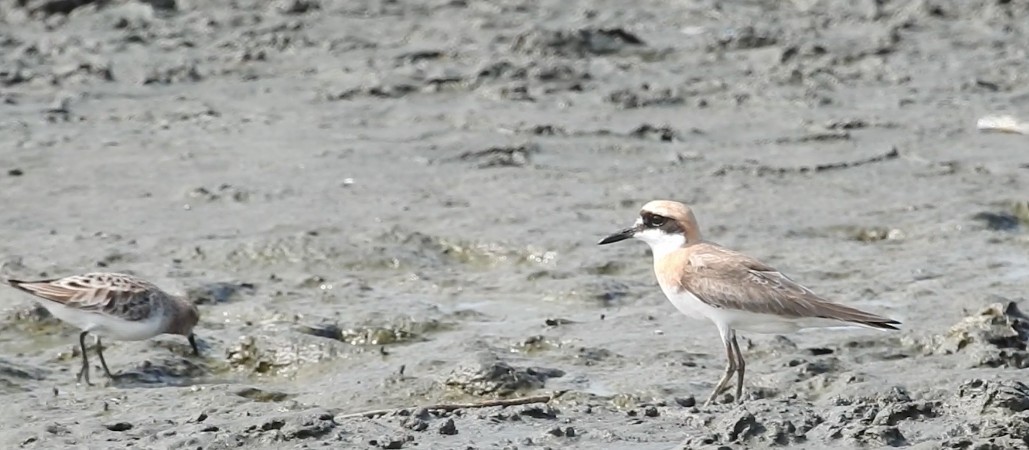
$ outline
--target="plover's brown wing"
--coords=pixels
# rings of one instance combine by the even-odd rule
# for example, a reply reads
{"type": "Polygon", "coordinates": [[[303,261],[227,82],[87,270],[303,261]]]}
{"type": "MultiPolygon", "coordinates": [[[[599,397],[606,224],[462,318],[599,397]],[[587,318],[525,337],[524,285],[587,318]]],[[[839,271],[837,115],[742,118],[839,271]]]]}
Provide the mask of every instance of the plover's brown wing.
{"type": "Polygon", "coordinates": [[[821,298],[805,287],[795,282],[777,270],[751,257],[710,244],[702,244],[685,249],[690,252],[687,261],[680,270],[678,284],[703,302],[716,308],[740,310],[749,312],[775,315],[790,318],[822,318],[856,323],[876,328],[895,329],[899,322],[821,298]]]}
{"type": "Polygon", "coordinates": [[[155,286],[145,281],[124,274],[104,273],[90,273],[83,275],[79,275],[56,279],[35,281],[7,280],[10,285],[40,298],[85,311],[105,313],[130,321],[142,320],[150,316],[153,307],[151,299],[157,290],[155,286]]]}

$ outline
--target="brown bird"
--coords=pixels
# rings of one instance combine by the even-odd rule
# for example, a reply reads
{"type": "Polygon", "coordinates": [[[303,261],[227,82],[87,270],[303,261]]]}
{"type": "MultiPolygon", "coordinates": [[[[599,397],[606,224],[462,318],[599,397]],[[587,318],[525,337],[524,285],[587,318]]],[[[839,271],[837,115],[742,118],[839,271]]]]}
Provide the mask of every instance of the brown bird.
{"type": "Polygon", "coordinates": [[[879,329],[895,330],[899,322],[824,299],[777,270],[751,257],[703,240],[694,213],[684,204],[672,201],[652,201],[643,206],[639,217],[633,226],[606,237],[598,243],[602,245],[633,238],[646,242],[652,250],[656,277],[664,294],[679,311],[692,318],[706,318],[717,326],[728,360],[724,374],[707,400],[705,407],[729,387],[732,375],[736,374],[736,402],[742,401],[745,363],[737,341],[736,330],[764,333],[783,333],[808,328],[845,326],[849,323],[879,329]]]}
{"type": "Polygon", "coordinates": [[[162,334],[177,334],[187,337],[195,355],[200,355],[193,330],[199,319],[199,312],[194,304],[184,299],[170,295],[149,282],[128,275],[112,273],[89,273],[65,278],[36,281],[6,280],[7,284],[46,301],[38,302],[55,317],[82,330],[79,339],[82,355],[82,366],[76,378],[91,386],[85,340],[88,333],[96,334],[96,350],[106,375],[114,379],[102,354],[101,335],[120,340],[143,340],[162,334]]]}

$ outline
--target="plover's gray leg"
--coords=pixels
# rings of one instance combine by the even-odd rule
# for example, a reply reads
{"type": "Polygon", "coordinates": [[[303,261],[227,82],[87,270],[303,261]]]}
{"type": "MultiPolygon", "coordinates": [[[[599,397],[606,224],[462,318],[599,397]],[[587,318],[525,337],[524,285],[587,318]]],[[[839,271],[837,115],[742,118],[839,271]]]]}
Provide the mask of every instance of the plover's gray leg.
{"type": "Polygon", "coordinates": [[[737,371],[737,363],[732,344],[734,339],[735,334],[733,330],[732,329],[719,330],[720,334],[726,353],[728,362],[724,374],[703,406],[708,406],[714,401],[716,397],[724,391],[733,374],[737,371]]]}
{"type": "Polygon", "coordinates": [[[736,397],[735,399],[737,403],[742,402],[742,394],[744,381],[745,367],[745,362],[737,340],[735,331],[733,331],[731,341],[733,350],[735,354],[736,364],[737,383],[736,390],[736,397]]]}

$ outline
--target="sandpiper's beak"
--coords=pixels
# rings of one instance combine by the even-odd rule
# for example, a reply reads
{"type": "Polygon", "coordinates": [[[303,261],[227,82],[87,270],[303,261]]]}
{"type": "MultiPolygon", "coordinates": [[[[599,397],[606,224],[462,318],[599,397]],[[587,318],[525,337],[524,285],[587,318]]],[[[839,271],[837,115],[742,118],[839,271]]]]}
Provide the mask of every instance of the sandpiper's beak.
{"type": "Polygon", "coordinates": [[[633,237],[638,230],[635,226],[620,231],[605,238],[599,241],[598,245],[603,245],[612,243],[617,242],[628,239],[633,237]]]}
{"type": "Polygon", "coordinates": [[[200,355],[198,346],[195,337],[195,335],[191,333],[188,337],[188,341],[193,349],[193,353],[196,357],[200,355]]]}

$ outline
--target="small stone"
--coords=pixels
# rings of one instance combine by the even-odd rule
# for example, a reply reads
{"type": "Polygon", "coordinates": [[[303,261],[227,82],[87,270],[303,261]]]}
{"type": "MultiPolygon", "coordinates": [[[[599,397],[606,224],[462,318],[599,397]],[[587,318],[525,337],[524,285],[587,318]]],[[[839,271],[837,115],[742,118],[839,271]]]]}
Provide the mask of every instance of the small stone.
{"type": "Polygon", "coordinates": [[[696,405],[696,399],[692,395],[687,397],[679,397],[675,398],[675,402],[680,406],[688,408],[696,405]]]}
{"type": "Polygon", "coordinates": [[[121,432],[130,430],[134,427],[131,423],[124,422],[115,423],[106,425],[104,426],[109,430],[117,432],[121,432]]]}
{"type": "Polygon", "coordinates": [[[313,10],[317,10],[320,9],[320,3],[312,0],[282,0],[275,3],[273,8],[282,14],[303,14],[313,10]]]}
{"type": "Polygon", "coordinates": [[[562,437],[565,435],[564,430],[563,430],[559,427],[553,427],[546,432],[549,434],[558,437],[562,437]]]}
{"type": "Polygon", "coordinates": [[[400,449],[403,447],[404,441],[403,439],[396,438],[384,436],[376,440],[369,441],[369,444],[384,449],[400,449]]]}
{"type": "Polygon", "coordinates": [[[70,112],[71,97],[66,96],[60,96],[55,99],[51,103],[48,107],[47,112],[60,114],[61,113],[66,114],[70,112]]]}
{"type": "Polygon", "coordinates": [[[56,423],[45,426],[45,430],[49,433],[57,435],[61,435],[68,434],[70,431],[66,426],[56,423]]]}
{"type": "Polygon", "coordinates": [[[647,417],[657,417],[660,415],[659,412],[655,406],[650,406],[645,409],[644,414],[647,417]]]}
{"type": "Polygon", "coordinates": [[[518,414],[538,419],[557,419],[558,411],[548,404],[544,404],[542,405],[524,405],[518,412],[518,414]]]}
{"type": "Polygon", "coordinates": [[[443,435],[457,435],[458,431],[454,422],[452,418],[449,418],[439,429],[439,433],[443,435]]]}
{"type": "Polygon", "coordinates": [[[409,417],[411,418],[404,419],[401,423],[402,426],[413,431],[419,432],[424,431],[429,427],[429,424],[424,420],[414,417],[409,417]]]}
{"type": "Polygon", "coordinates": [[[570,438],[575,437],[577,432],[576,431],[573,427],[570,426],[565,428],[565,436],[570,438]]]}
{"type": "Polygon", "coordinates": [[[7,172],[8,176],[16,177],[24,175],[24,171],[23,170],[18,168],[13,168],[15,169],[9,169],[7,172]]]}

